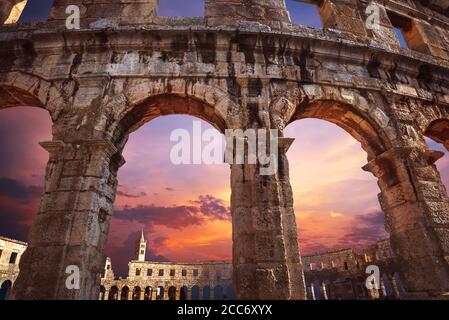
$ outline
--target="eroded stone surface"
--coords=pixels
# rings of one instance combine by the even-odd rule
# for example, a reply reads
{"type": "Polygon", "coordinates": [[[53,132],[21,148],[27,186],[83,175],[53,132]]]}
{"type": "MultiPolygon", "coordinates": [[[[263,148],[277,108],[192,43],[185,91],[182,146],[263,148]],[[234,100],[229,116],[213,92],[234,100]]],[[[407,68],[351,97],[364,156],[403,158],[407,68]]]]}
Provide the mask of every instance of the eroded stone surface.
{"type": "MultiPolygon", "coordinates": [[[[449,290],[448,237],[449,200],[424,139],[426,134],[448,146],[449,105],[448,16],[438,5],[426,6],[417,1],[383,1],[382,28],[374,32],[365,28],[365,3],[361,1],[324,1],[320,11],[326,29],[321,30],[291,25],[285,13],[284,1],[206,1],[206,16],[202,18],[164,18],[155,16],[155,1],[114,1],[107,10],[104,2],[77,0],[82,9],[82,30],[65,30],[62,9],[67,1],[55,1],[48,24],[1,27],[0,32],[0,106],[7,107],[30,105],[45,108],[53,119],[53,141],[41,143],[49,153],[44,194],[30,234],[29,245],[21,261],[21,273],[16,283],[14,297],[18,299],[96,299],[105,260],[104,251],[117,185],[117,171],[124,162],[121,154],[129,134],[145,123],[161,115],[182,113],[200,117],[222,131],[228,128],[277,128],[281,136],[285,126],[298,119],[310,117],[328,120],[348,131],[366,149],[368,164],[364,167],[378,178],[381,192],[379,197],[404,287],[412,294],[439,296],[449,290]],[[80,266],[82,274],[81,290],[66,290],[64,268],[72,264],[80,266]],[[392,27],[401,25],[412,49],[401,49],[392,33],[392,27]],[[229,10],[253,4],[257,12],[251,10],[229,17],[229,12],[213,9],[226,4],[229,10]]],[[[305,299],[305,287],[297,239],[286,148],[281,148],[278,174],[260,177],[258,165],[232,165],[231,170],[233,229],[233,268],[237,299],[305,299]]]]}

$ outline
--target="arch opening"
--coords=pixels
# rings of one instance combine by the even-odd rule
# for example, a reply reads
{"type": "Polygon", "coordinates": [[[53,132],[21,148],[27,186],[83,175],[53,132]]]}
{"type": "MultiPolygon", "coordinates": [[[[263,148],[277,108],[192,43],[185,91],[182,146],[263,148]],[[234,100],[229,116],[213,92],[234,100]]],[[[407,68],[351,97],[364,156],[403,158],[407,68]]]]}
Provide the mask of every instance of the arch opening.
{"type": "Polygon", "coordinates": [[[361,114],[352,106],[331,100],[322,100],[317,102],[311,103],[304,107],[299,108],[289,123],[302,119],[317,119],[327,121],[336,125],[344,130],[356,140],[361,143],[362,149],[368,153],[368,162],[392,147],[390,140],[386,135],[384,130],[367,117],[361,114]]]}
{"type": "Polygon", "coordinates": [[[147,286],[145,289],[144,301],[145,300],[152,300],[152,298],[153,290],[151,286],[147,286]]]}
{"type": "Polygon", "coordinates": [[[299,233],[299,241],[304,265],[312,267],[305,269],[308,299],[314,300],[337,299],[365,299],[364,284],[359,283],[357,276],[365,277],[365,268],[369,264],[364,255],[372,246],[388,238],[384,223],[384,215],[378,201],[379,188],[377,178],[362,169],[367,163],[391,148],[391,144],[383,131],[375,124],[360,115],[352,107],[328,101],[311,104],[298,110],[284,132],[285,136],[296,140],[288,152],[290,167],[290,179],[293,190],[295,210],[299,233]],[[329,278],[351,273],[351,278],[336,279],[329,284],[329,278]]]}
{"type": "Polygon", "coordinates": [[[165,17],[179,17],[183,16],[192,17],[204,17],[205,5],[205,0],[191,0],[188,2],[179,2],[171,0],[159,0],[159,4],[157,12],[158,16],[165,17]]]}
{"type": "Polygon", "coordinates": [[[0,289],[0,300],[7,300],[10,294],[10,293],[12,286],[12,281],[8,280],[6,280],[1,284],[0,289]]]}
{"type": "MultiPolygon", "coordinates": [[[[128,239],[120,239],[121,243],[113,243],[111,234],[123,233],[118,230],[126,225],[128,230],[144,230],[148,245],[142,256],[136,257],[139,261],[173,261],[190,263],[195,261],[226,260],[231,258],[231,239],[229,167],[223,164],[224,144],[219,152],[215,149],[212,153],[214,158],[220,157],[221,164],[213,164],[203,163],[203,156],[200,163],[195,163],[195,150],[198,151],[196,129],[200,130],[199,139],[201,157],[210,140],[201,139],[208,133],[224,141],[222,133],[226,127],[225,121],[213,107],[195,98],[165,94],[146,99],[122,115],[119,124],[114,130],[114,143],[119,150],[123,150],[123,155],[127,162],[118,173],[119,183],[115,205],[115,213],[112,217],[107,252],[111,252],[112,259],[122,265],[118,271],[125,277],[127,261],[114,255],[124,242],[138,239],[139,235],[131,233],[128,239]],[[173,147],[182,141],[170,141],[173,131],[184,130],[189,136],[189,144],[187,148],[191,153],[190,164],[174,164],[171,158],[173,147]],[[176,243],[176,234],[183,237],[176,243]],[[179,250],[184,242],[184,250],[179,250]]],[[[165,274],[150,273],[145,269],[138,277],[153,281],[156,276],[175,278],[193,277],[192,282],[201,285],[203,275],[199,272],[201,268],[194,270],[165,270],[165,274]]],[[[168,289],[165,299],[189,299],[186,287],[175,293],[168,289]]]]}
{"type": "Polygon", "coordinates": [[[121,291],[121,295],[120,300],[128,300],[129,298],[129,288],[130,287],[126,286],[124,287],[123,287],[121,291]]]}
{"type": "Polygon", "coordinates": [[[117,286],[113,286],[112,288],[111,286],[109,293],[108,300],[118,300],[118,294],[119,290],[117,286]]]}

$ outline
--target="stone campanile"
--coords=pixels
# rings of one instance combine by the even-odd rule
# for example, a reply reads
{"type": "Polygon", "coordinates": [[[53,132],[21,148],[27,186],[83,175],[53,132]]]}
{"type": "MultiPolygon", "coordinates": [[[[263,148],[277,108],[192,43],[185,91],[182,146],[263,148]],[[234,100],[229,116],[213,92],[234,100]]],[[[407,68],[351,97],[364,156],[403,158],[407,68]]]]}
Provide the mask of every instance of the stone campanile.
{"type": "Polygon", "coordinates": [[[137,261],[139,261],[144,262],[145,260],[146,251],[147,241],[145,240],[143,231],[142,230],[140,238],[136,243],[136,252],[135,256],[137,261]]]}
{"type": "Polygon", "coordinates": [[[279,30],[291,25],[291,21],[289,13],[286,7],[285,0],[206,0],[205,13],[206,18],[209,25],[234,25],[238,22],[252,22],[266,25],[275,30],[279,30]]]}

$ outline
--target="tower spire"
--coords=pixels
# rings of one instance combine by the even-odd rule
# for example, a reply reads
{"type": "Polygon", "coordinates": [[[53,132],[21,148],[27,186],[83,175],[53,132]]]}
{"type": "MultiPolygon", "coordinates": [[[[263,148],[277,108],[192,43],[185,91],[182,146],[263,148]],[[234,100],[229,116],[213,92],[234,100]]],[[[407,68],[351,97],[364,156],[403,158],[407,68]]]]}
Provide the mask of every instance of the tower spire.
{"type": "Polygon", "coordinates": [[[145,257],[146,251],[147,242],[144,236],[144,232],[145,231],[141,230],[141,234],[139,239],[136,242],[136,247],[135,256],[137,261],[145,261],[145,257]]]}

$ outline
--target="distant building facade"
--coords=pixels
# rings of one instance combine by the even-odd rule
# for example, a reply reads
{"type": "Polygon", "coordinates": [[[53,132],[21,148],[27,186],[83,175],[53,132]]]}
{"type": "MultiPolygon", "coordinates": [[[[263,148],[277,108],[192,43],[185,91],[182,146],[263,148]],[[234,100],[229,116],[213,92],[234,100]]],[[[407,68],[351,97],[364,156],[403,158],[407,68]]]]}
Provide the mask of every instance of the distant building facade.
{"type": "MultiPolygon", "coordinates": [[[[166,262],[153,262],[145,261],[147,242],[142,232],[140,238],[136,241],[135,254],[135,259],[129,262],[128,276],[124,279],[116,277],[113,270],[111,258],[107,258],[103,276],[101,280],[100,300],[230,300],[235,299],[232,278],[232,261],[204,261],[188,263],[166,262]]],[[[302,257],[308,300],[328,300],[399,299],[405,291],[402,286],[389,240],[385,239],[367,247],[359,253],[351,249],[347,249],[310,255],[302,257]],[[378,288],[368,289],[366,285],[367,274],[366,270],[368,266],[378,266],[380,273],[378,288]]],[[[26,242],[0,237],[0,300],[7,299],[10,292],[19,273],[19,261],[27,246],[26,242]]]]}
{"type": "Polygon", "coordinates": [[[19,262],[21,257],[27,246],[27,243],[15,240],[0,236],[0,300],[3,300],[7,299],[13,285],[19,273],[19,262]]]}
{"type": "Polygon", "coordinates": [[[232,282],[232,261],[208,261],[192,263],[158,262],[145,262],[146,242],[142,232],[141,238],[136,242],[135,260],[129,262],[129,271],[126,279],[116,278],[113,271],[111,261],[108,257],[106,261],[104,276],[101,281],[100,300],[217,300],[234,299],[234,292],[232,282]]]}
{"type": "Polygon", "coordinates": [[[389,240],[385,239],[367,247],[360,254],[351,249],[346,249],[330,252],[316,254],[302,257],[304,268],[307,296],[308,300],[341,300],[388,299],[398,299],[405,291],[401,284],[393,253],[391,249],[389,240]],[[366,280],[369,275],[366,271],[369,266],[377,267],[379,271],[379,277],[377,281],[377,285],[370,289],[366,286],[366,280]]]}

